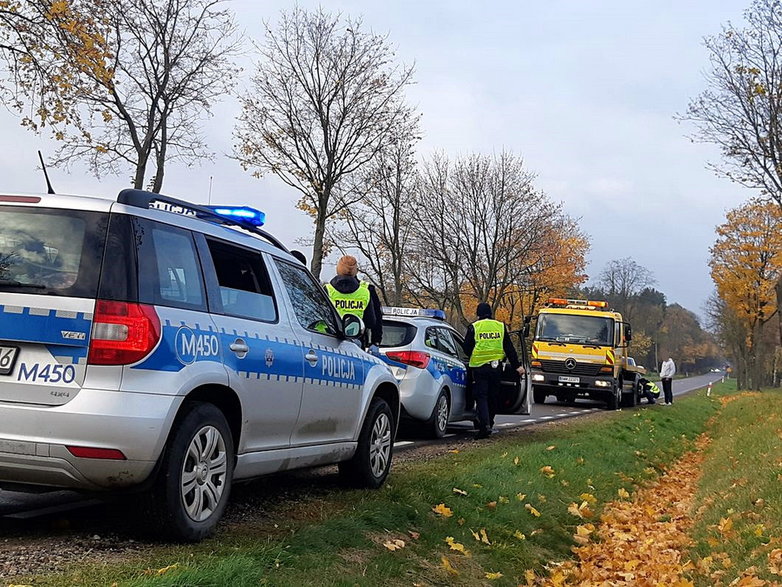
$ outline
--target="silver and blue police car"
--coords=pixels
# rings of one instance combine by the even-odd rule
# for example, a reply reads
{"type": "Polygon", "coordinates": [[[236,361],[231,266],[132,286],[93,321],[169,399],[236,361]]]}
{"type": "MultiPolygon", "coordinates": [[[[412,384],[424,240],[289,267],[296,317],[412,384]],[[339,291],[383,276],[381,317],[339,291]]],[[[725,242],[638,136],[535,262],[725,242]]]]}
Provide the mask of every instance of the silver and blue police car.
{"type": "Polygon", "coordinates": [[[467,364],[469,359],[462,349],[462,336],[445,321],[446,316],[442,310],[392,307],[383,307],[383,334],[380,350],[381,355],[398,381],[403,417],[418,425],[426,436],[439,438],[444,435],[449,422],[472,419],[474,415],[472,405],[468,405],[467,382],[467,364]]]}
{"type": "MultiPolygon", "coordinates": [[[[383,307],[383,334],[380,350],[381,355],[398,381],[403,418],[417,427],[424,435],[434,438],[442,438],[450,422],[475,420],[476,415],[470,389],[469,358],[462,349],[463,337],[455,328],[446,322],[446,315],[442,310],[398,307],[383,307]]],[[[508,365],[504,371],[496,399],[497,413],[530,413],[531,405],[530,385],[527,377],[522,378],[508,365]]]]}
{"type": "Polygon", "coordinates": [[[61,487],[100,491],[139,491],[150,497],[150,522],[177,539],[197,541],[212,533],[225,507],[232,481],[294,468],[339,462],[340,472],[356,486],[379,487],[389,473],[400,407],[397,382],[381,360],[362,351],[353,341],[364,328],[355,315],[340,319],[320,284],[278,240],[261,228],[263,213],[244,207],[206,207],[139,190],[124,190],[113,200],[78,196],[0,194],[0,485],[61,487]]]}

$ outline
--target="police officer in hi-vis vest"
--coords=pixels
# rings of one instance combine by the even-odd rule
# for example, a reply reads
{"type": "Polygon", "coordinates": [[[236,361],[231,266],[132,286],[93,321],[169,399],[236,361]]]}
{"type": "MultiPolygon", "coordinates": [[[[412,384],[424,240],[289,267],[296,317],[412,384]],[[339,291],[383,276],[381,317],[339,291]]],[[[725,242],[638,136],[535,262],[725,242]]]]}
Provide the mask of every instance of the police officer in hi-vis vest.
{"type": "Polygon", "coordinates": [[[502,322],[492,319],[492,310],[488,303],[479,303],[476,312],[478,320],[469,326],[465,335],[463,349],[470,358],[469,362],[473,383],[472,391],[476,404],[478,419],[478,431],[475,438],[487,438],[491,433],[494,422],[496,394],[501,381],[502,363],[506,358],[521,376],[525,373],[524,367],[520,365],[516,351],[512,343],[506,327],[502,322]]]}
{"type": "Polygon", "coordinates": [[[377,354],[382,337],[382,308],[374,286],[362,281],[357,278],[358,267],[356,258],[348,254],[339,259],[336,269],[336,276],[325,286],[331,301],[340,315],[353,314],[362,319],[369,334],[369,351],[377,354]]]}

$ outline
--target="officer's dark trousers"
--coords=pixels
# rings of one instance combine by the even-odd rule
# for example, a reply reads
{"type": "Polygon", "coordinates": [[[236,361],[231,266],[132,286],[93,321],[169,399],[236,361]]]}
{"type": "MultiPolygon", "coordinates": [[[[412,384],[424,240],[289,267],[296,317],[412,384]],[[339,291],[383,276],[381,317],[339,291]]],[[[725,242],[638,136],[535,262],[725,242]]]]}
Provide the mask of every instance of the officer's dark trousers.
{"type": "Polygon", "coordinates": [[[496,396],[500,383],[500,368],[491,368],[491,364],[487,364],[482,366],[472,369],[473,377],[473,394],[476,404],[479,431],[485,431],[490,429],[493,422],[496,409],[496,396]]]}
{"type": "Polygon", "coordinates": [[[672,378],[664,378],[660,381],[662,381],[663,392],[664,392],[665,403],[672,403],[673,398],[672,391],[672,378]]]}

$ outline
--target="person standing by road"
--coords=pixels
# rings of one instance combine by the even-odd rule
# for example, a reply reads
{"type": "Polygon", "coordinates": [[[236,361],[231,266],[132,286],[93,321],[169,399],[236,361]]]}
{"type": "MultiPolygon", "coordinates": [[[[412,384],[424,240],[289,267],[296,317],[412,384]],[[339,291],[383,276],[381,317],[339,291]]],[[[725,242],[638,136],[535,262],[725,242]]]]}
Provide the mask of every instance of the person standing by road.
{"type": "Polygon", "coordinates": [[[375,354],[379,353],[378,346],[382,339],[382,307],[374,286],[357,278],[358,268],[356,257],[345,255],[339,259],[336,269],[336,276],[325,286],[330,299],[341,317],[347,314],[353,314],[362,319],[369,334],[369,351],[375,354]]]}
{"type": "Polygon", "coordinates": [[[673,401],[672,388],[672,379],[676,372],[676,367],[672,358],[670,357],[662,363],[660,373],[663,389],[665,404],[663,405],[672,405],[673,401]]]}
{"type": "Polygon", "coordinates": [[[478,421],[478,431],[475,439],[487,438],[491,433],[495,414],[497,390],[500,384],[503,360],[507,359],[513,368],[522,376],[525,372],[524,367],[520,366],[517,353],[512,343],[505,324],[492,318],[492,309],[488,303],[479,303],[476,312],[478,320],[469,326],[465,335],[463,349],[470,358],[469,365],[473,380],[473,395],[476,402],[478,421]]]}

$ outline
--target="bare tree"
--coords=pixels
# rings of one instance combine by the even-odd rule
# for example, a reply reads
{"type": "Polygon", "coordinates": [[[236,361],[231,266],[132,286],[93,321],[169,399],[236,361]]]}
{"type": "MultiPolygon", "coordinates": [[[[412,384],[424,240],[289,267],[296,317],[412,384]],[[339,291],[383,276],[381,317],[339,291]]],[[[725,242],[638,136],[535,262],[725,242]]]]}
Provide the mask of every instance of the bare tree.
{"type": "MultiPolygon", "coordinates": [[[[133,168],[132,184],[137,188],[148,187],[158,193],[162,187],[166,162],[176,160],[191,164],[210,155],[199,130],[202,117],[209,114],[211,105],[231,90],[238,70],[231,64],[240,44],[231,13],[219,8],[223,0],[164,0],[156,2],[145,0],[84,0],[78,4],[85,12],[92,8],[100,15],[101,38],[107,49],[106,69],[84,65],[71,72],[74,81],[63,84],[59,78],[60,70],[42,73],[42,86],[48,94],[67,99],[72,106],[68,109],[55,108],[55,115],[47,111],[39,112],[42,123],[50,122],[55,137],[63,142],[55,158],[55,164],[69,165],[76,160],[85,160],[97,177],[107,173],[117,174],[127,167],[133,168]]],[[[51,1],[52,8],[69,3],[51,1]]],[[[27,52],[35,56],[35,48],[27,52]]]]}
{"type": "Polygon", "coordinates": [[[402,303],[408,256],[410,252],[412,219],[416,213],[416,193],[417,173],[415,155],[415,147],[419,139],[418,117],[411,114],[411,118],[393,130],[395,137],[393,141],[383,147],[372,161],[351,177],[349,190],[356,194],[361,194],[361,200],[343,210],[338,228],[333,231],[333,239],[342,250],[355,249],[364,259],[363,270],[375,285],[385,303],[398,306],[402,303]]]}
{"type": "Polygon", "coordinates": [[[604,290],[612,304],[623,313],[626,320],[632,320],[634,311],[634,297],[646,288],[654,285],[656,281],[651,271],[635,262],[631,257],[609,261],[598,277],[598,285],[604,290]]]}
{"type": "Polygon", "coordinates": [[[510,153],[504,152],[496,156],[469,155],[451,164],[442,156],[435,157],[424,166],[420,208],[415,219],[415,243],[413,259],[418,259],[417,270],[411,276],[411,295],[433,301],[444,300],[456,319],[466,325],[472,317],[467,310],[478,302],[488,301],[496,311],[505,296],[515,289],[522,279],[536,271],[543,257],[539,252],[548,241],[545,234],[561,215],[561,209],[533,187],[534,175],[524,167],[522,159],[510,153]]]}
{"type": "Polygon", "coordinates": [[[706,74],[707,89],[689,104],[688,111],[680,118],[694,122],[698,130],[695,139],[718,145],[724,157],[722,162],[710,165],[720,174],[747,187],[759,189],[782,205],[782,7],[777,0],[755,0],[744,14],[747,22],[746,28],[735,27],[729,23],[724,26],[721,33],[704,39],[712,69],[706,74]]]}
{"type": "Polygon", "coordinates": [[[343,189],[346,200],[339,197],[335,188],[347,177],[369,162],[394,136],[391,131],[409,115],[402,99],[403,89],[412,82],[413,68],[397,66],[386,38],[364,30],[362,22],[317,10],[311,13],[296,7],[283,15],[276,31],[267,26],[266,42],[259,50],[261,58],[249,92],[242,99],[243,106],[236,132],[237,141],[236,155],[246,169],[253,169],[256,175],[271,171],[303,194],[298,206],[314,217],[315,227],[311,269],[317,277],[321,271],[327,222],[360,198],[360,194],[343,189]]]}

